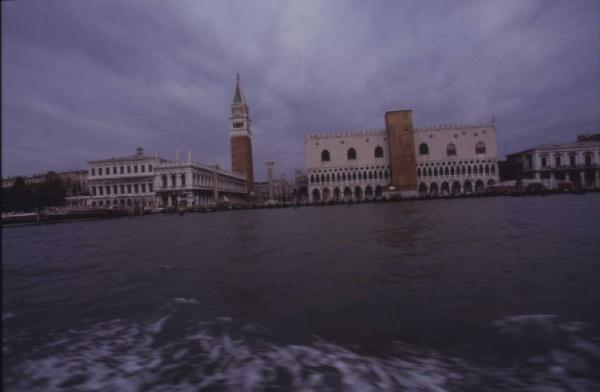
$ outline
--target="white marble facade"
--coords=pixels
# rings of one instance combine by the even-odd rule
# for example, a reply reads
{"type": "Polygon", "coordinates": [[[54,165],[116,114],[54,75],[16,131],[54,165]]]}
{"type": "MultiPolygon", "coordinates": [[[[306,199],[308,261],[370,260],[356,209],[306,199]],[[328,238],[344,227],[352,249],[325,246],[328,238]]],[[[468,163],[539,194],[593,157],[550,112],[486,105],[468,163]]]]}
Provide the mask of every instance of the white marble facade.
{"type": "Polygon", "coordinates": [[[191,161],[191,157],[182,163],[178,158],[173,162],[161,158],[144,155],[142,147],[138,147],[134,156],[88,161],[88,183],[90,195],[86,202],[88,207],[113,208],[148,208],[181,206],[186,207],[212,206],[224,201],[236,202],[246,200],[246,176],[230,172],[217,167],[191,161]]]}
{"type": "MultiPolygon", "coordinates": [[[[353,132],[342,132],[326,134],[312,134],[305,137],[305,148],[309,186],[309,197],[312,202],[335,200],[363,200],[383,197],[384,192],[390,183],[390,167],[387,134],[385,130],[368,130],[353,132]]],[[[466,194],[484,191],[498,182],[498,167],[495,123],[485,125],[416,127],[414,131],[417,184],[420,196],[435,196],[455,194],[466,194]]]]}
{"type": "Polygon", "coordinates": [[[186,162],[165,162],[157,167],[155,179],[156,205],[160,207],[203,207],[214,206],[221,202],[242,203],[247,200],[246,176],[236,173],[232,173],[221,169],[217,166],[209,166],[190,160],[186,162]]]}
{"type": "Polygon", "coordinates": [[[88,205],[92,207],[154,207],[154,171],[159,164],[166,161],[157,157],[144,155],[142,147],[138,147],[135,155],[117,158],[88,161],[88,187],[90,194],[88,205]]]}
{"type": "Polygon", "coordinates": [[[417,179],[418,192],[422,196],[432,196],[454,194],[467,194],[484,191],[499,182],[495,124],[465,126],[457,125],[449,125],[429,127],[419,127],[414,129],[417,179]]]}

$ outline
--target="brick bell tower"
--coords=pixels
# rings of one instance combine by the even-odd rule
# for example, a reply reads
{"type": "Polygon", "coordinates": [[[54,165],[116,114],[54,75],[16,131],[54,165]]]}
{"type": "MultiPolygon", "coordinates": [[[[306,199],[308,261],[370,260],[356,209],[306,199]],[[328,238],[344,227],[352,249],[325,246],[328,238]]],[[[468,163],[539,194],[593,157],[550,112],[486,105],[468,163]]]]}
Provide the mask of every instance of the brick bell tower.
{"type": "Polygon", "coordinates": [[[232,171],[246,175],[247,179],[247,190],[249,194],[253,191],[254,181],[253,161],[252,150],[249,109],[246,103],[245,97],[241,88],[239,75],[238,73],[233,101],[231,105],[230,122],[231,155],[232,163],[232,171]]]}

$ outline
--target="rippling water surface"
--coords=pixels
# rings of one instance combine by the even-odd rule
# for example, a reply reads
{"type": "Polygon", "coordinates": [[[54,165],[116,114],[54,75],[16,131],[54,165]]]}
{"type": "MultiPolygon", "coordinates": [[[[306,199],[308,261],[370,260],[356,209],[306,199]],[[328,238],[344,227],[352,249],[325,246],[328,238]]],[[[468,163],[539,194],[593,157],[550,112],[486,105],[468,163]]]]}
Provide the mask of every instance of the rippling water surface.
{"type": "Polygon", "coordinates": [[[10,391],[95,390],[229,390],[233,391],[342,390],[355,391],[438,390],[600,390],[600,204],[600,194],[542,197],[442,200],[274,210],[253,210],[179,216],[157,216],[3,229],[3,351],[4,389],[10,391]]]}

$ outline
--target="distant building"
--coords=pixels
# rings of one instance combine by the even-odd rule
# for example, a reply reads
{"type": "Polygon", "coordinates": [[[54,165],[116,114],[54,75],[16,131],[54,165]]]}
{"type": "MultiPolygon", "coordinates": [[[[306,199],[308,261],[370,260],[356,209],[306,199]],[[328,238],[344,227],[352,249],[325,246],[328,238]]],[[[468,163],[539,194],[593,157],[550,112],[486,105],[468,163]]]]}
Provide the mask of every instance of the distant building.
{"type": "Polygon", "coordinates": [[[90,194],[89,205],[93,207],[106,207],[111,206],[130,207],[135,206],[142,207],[155,207],[154,195],[155,170],[158,165],[169,161],[156,157],[144,155],[142,147],[137,147],[135,155],[113,158],[88,161],[89,168],[88,173],[88,183],[90,194]]]}
{"type": "Polygon", "coordinates": [[[506,156],[510,166],[515,168],[514,175],[516,180],[529,179],[541,184],[548,189],[556,189],[562,186],[587,187],[600,188],[600,134],[580,134],[575,142],[555,144],[542,144],[532,148],[515,153],[506,156]]]}
{"type": "Polygon", "coordinates": [[[156,205],[160,207],[191,207],[212,206],[222,202],[228,202],[234,204],[247,202],[247,185],[245,176],[220,169],[218,165],[210,166],[204,165],[196,162],[192,162],[190,157],[187,162],[162,162],[156,167],[154,188],[156,193],[156,205]]]}
{"type": "Polygon", "coordinates": [[[310,201],[349,200],[366,200],[399,195],[403,197],[422,196],[432,196],[481,192],[498,182],[495,124],[464,126],[452,126],[448,125],[413,128],[412,111],[405,110],[385,113],[386,129],[308,135],[305,139],[305,147],[310,201]]]}

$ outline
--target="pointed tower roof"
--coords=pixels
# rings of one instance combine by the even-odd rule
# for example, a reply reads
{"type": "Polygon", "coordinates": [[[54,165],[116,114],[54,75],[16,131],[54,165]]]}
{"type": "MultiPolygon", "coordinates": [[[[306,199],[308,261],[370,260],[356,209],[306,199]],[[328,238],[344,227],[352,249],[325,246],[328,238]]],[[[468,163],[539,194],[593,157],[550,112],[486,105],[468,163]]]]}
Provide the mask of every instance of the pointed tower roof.
{"type": "Polygon", "coordinates": [[[238,104],[245,103],[245,98],[242,92],[240,81],[239,72],[237,75],[236,87],[233,102],[234,104],[238,104]]]}

